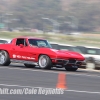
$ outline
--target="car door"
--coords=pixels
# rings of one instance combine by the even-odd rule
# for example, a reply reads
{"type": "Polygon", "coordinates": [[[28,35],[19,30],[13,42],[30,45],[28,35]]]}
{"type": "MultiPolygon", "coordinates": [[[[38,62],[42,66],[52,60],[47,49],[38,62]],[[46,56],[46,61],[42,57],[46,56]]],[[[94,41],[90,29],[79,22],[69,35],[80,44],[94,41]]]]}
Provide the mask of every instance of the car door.
{"type": "Polygon", "coordinates": [[[28,58],[28,47],[26,41],[26,39],[22,38],[18,38],[16,41],[16,43],[14,47],[12,49],[13,54],[12,55],[13,59],[22,60],[27,60],[28,58]]]}

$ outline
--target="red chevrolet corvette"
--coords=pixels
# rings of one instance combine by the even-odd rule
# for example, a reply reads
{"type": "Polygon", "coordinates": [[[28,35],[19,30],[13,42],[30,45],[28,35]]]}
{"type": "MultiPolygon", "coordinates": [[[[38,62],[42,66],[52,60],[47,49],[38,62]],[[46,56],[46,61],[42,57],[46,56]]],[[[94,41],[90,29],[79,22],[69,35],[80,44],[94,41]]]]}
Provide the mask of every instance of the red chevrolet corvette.
{"type": "Polygon", "coordinates": [[[37,65],[42,69],[49,69],[53,67],[59,67],[57,68],[61,67],[64,68],[63,67],[68,71],[76,71],[80,65],[81,65],[85,58],[80,54],[76,52],[68,51],[64,51],[52,49],[51,45],[49,44],[47,40],[35,38],[33,37],[18,37],[20,38],[15,38],[10,42],[12,43],[6,44],[0,44],[0,65],[5,66],[9,65],[12,62],[18,63],[22,63],[27,67],[35,67],[37,65]]]}

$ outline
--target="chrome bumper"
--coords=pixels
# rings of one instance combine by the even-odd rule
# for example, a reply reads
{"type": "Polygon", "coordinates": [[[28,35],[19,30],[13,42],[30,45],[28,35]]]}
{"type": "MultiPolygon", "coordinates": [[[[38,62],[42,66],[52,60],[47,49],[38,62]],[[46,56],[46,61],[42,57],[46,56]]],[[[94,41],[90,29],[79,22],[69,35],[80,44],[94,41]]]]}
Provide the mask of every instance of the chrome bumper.
{"type": "MultiPolygon", "coordinates": [[[[77,65],[81,65],[83,61],[79,61],[74,59],[64,60],[66,59],[55,59],[56,63],[59,64],[67,65],[70,64],[77,65]]],[[[54,59],[53,58],[53,60],[54,60],[54,59]]]]}

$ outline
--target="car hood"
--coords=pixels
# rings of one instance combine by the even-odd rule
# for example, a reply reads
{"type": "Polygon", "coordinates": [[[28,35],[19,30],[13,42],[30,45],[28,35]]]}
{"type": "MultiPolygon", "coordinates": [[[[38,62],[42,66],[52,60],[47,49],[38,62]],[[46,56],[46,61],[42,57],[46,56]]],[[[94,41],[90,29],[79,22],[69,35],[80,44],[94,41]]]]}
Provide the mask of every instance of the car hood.
{"type": "Polygon", "coordinates": [[[62,58],[63,57],[67,58],[71,58],[74,59],[72,58],[79,60],[85,60],[85,58],[79,53],[71,51],[66,51],[60,50],[50,49],[53,51],[57,54],[57,58],[62,58]]]}

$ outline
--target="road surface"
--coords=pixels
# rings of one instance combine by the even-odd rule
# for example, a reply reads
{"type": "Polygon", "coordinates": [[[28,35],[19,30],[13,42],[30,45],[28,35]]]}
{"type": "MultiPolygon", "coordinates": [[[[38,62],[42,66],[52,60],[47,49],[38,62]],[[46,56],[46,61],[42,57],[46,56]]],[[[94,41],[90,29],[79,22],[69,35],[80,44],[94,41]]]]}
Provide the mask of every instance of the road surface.
{"type": "Polygon", "coordinates": [[[51,70],[42,70],[38,68],[26,68],[22,65],[16,64],[10,64],[12,65],[5,67],[7,66],[0,66],[0,89],[6,89],[6,88],[10,90],[11,89],[21,89],[26,88],[30,89],[34,88],[38,89],[42,88],[49,89],[56,89],[56,87],[58,80],[58,75],[63,72],[63,74],[64,72],[66,77],[65,81],[67,89],[65,90],[63,94],[54,94],[50,95],[38,94],[32,94],[28,95],[22,94],[24,95],[18,94],[13,95],[9,94],[3,95],[5,94],[0,94],[0,100],[41,100],[39,99],[44,100],[100,100],[100,71],[94,71],[84,70],[80,69],[75,72],[69,72],[64,70],[66,69],[57,69],[55,68],[51,70]]]}

